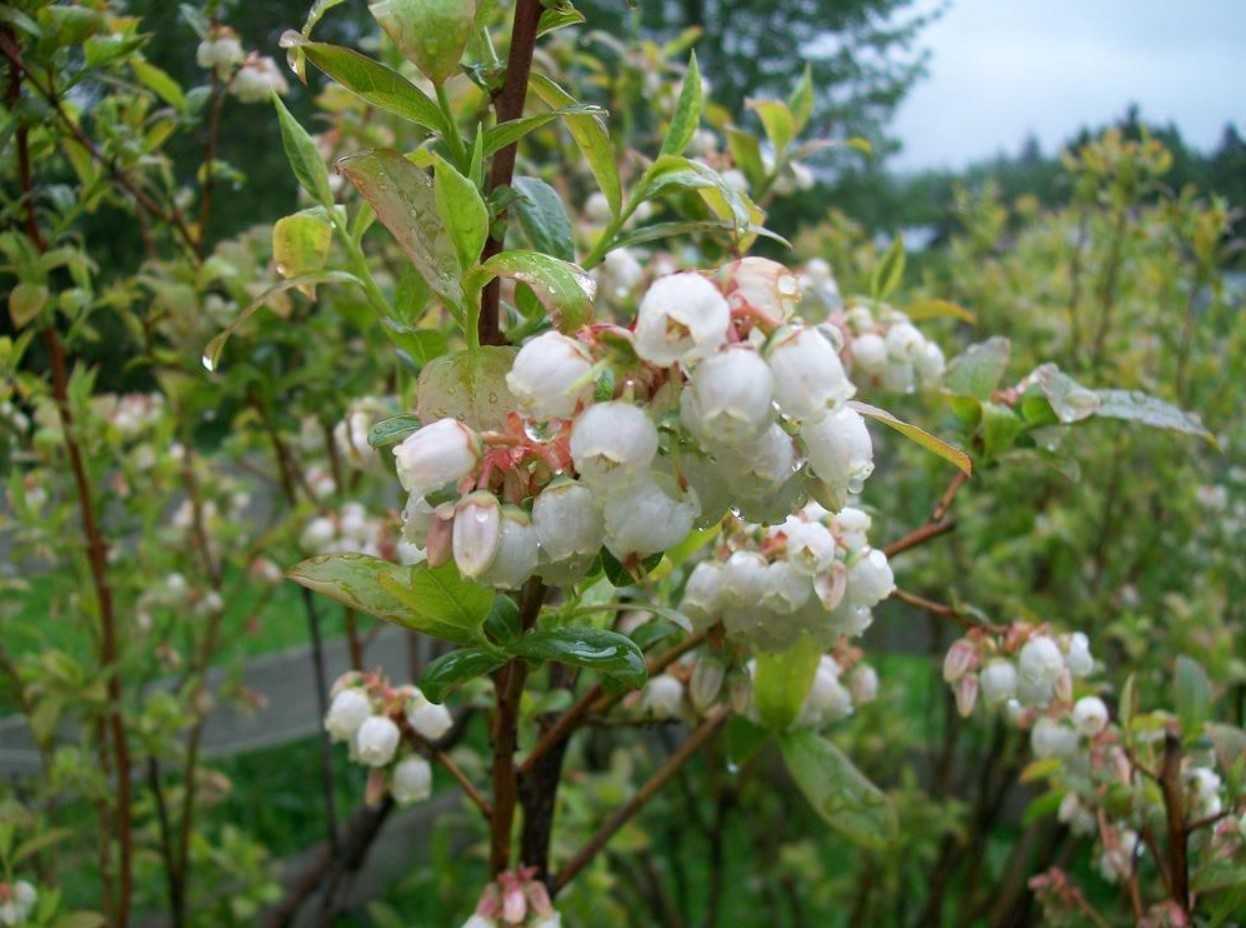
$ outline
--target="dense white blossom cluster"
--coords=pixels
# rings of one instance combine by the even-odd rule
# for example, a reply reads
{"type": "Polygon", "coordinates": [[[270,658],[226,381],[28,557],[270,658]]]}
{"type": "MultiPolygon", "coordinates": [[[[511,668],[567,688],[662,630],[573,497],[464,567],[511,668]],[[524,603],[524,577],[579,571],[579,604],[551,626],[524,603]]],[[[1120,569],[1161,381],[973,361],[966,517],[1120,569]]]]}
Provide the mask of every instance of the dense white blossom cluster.
{"type": "Polygon", "coordinates": [[[357,502],[349,502],[334,510],[326,510],[311,518],[304,526],[299,538],[300,547],[309,555],[361,553],[374,557],[406,563],[417,563],[423,556],[420,550],[396,537],[388,518],[369,513],[365,506],[357,502]]]}
{"type": "Polygon", "coordinates": [[[522,868],[502,872],[484,889],[473,915],[464,923],[463,928],[560,928],[562,919],[553,906],[544,882],[537,878],[536,868],[522,868]]]}
{"type": "Polygon", "coordinates": [[[347,742],[352,760],[372,770],[368,786],[369,801],[375,801],[387,790],[399,804],[408,804],[426,799],[431,795],[432,773],[429,763],[414,747],[434,743],[445,737],[453,726],[453,720],[446,706],[430,702],[418,688],[412,685],[393,687],[380,675],[349,672],[335,681],[324,725],[333,742],[347,742]]]}
{"type": "Polygon", "coordinates": [[[199,44],[196,54],[196,60],[199,67],[215,71],[219,78],[226,78],[234,68],[244,60],[245,54],[241,43],[235,31],[228,26],[218,25],[199,44]]]}
{"type": "Polygon", "coordinates": [[[903,312],[887,306],[872,307],[860,303],[849,306],[836,320],[845,334],[846,354],[853,377],[858,384],[877,386],[889,391],[905,393],[914,391],[917,387],[930,388],[940,384],[945,368],[945,357],[937,343],[925,337],[903,312]]]}
{"type": "Polygon", "coordinates": [[[34,913],[38,897],[37,889],[27,880],[17,880],[10,882],[0,881],[0,926],[17,926],[26,924],[34,913]]]}
{"type": "Polygon", "coordinates": [[[289,85],[280,68],[271,57],[252,52],[235,74],[229,86],[230,91],[243,103],[267,103],[273,93],[284,95],[289,92],[289,85]]]}

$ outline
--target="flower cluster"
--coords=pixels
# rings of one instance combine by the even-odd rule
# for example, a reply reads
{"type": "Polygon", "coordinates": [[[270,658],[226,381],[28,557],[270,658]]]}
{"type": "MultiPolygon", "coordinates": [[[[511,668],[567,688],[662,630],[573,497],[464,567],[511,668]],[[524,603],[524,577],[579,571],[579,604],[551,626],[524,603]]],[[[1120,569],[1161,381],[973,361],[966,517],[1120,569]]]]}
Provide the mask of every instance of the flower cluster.
{"type": "Polygon", "coordinates": [[[853,376],[859,384],[877,386],[892,392],[910,393],[919,386],[928,388],[940,384],[945,368],[945,357],[937,343],[926,338],[902,311],[883,305],[872,308],[864,304],[853,304],[834,319],[845,335],[845,353],[853,376]]]}
{"type": "Polygon", "coordinates": [[[389,560],[401,559],[404,553],[409,561],[417,556],[416,551],[401,551],[388,522],[385,518],[370,515],[363,505],[357,502],[348,502],[335,511],[328,511],[309,520],[304,527],[300,536],[300,545],[308,555],[358,553],[389,560]]]}
{"type": "Polygon", "coordinates": [[[332,700],[323,724],[333,741],[348,743],[351,760],[372,769],[368,784],[368,801],[377,802],[386,790],[400,805],[425,800],[431,795],[432,771],[428,761],[415,750],[416,745],[438,742],[453,728],[453,720],[446,706],[429,701],[413,684],[393,688],[384,677],[374,673],[361,674],[351,671],[339,678],[331,689],[332,700]]]}
{"type": "Polygon", "coordinates": [[[215,71],[219,78],[226,78],[234,68],[244,60],[245,54],[239,38],[234,30],[224,25],[216,25],[209,35],[202,40],[197,49],[196,60],[199,67],[215,71]]]}
{"type": "Polygon", "coordinates": [[[273,93],[284,95],[289,92],[289,85],[280,68],[271,57],[252,52],[246,59],[235,75],[230,85],[231,92],[243,103],[267,103],[273,93]]]}
{"type": "Polygon", "coordinates": [[[19,880],[12,882],[0,882],[0,925],[13,926],[25,924],[32,914],[38,899],[37,891],[32,884],[24,880],[19,880]]]}
{"type": "Polygon", "coordinates": [[[481,896],[475,911],[462,928],[503,928],[507,926],[525,926],[529,928],[561,928],[561,918],[553,906],[544,883],[536,877],[536,868],[521,868],[500,873],[495,880],[487,885],[481,896]]]}

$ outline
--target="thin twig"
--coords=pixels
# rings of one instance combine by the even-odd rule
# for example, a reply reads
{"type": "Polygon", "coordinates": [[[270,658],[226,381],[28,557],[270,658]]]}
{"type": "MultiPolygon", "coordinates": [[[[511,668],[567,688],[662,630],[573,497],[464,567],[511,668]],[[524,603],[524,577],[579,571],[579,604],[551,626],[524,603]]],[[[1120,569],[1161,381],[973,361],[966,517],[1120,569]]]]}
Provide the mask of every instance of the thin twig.
{"type": "Polygon", "coordinates": [[[974,629],[982,629],[996,634],[1001,633],[1005,630],[1002,626],[980,621],[950,605],[937,602],[899,588],[891,594],[897,599],[910,605],[923,610],[936,617],[955,622],[967,630],[974,629]]]}
{"type": "Polygon", "coordinates": [[[458,764],[443,750],[433,748],[430,752],[431,758],[445,769],[459,784],[470,801],[480,810],[486,821],[491,819],[493,812],[488,799],[484,796],[458,764]]]}

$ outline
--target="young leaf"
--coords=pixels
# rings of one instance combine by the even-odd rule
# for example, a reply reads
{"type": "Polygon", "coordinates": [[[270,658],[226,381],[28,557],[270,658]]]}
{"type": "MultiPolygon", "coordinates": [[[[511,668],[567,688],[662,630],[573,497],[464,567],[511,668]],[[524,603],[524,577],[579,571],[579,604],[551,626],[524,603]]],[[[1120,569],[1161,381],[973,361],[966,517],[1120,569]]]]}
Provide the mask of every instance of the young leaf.
{"type": "Polygon", "coordinates": [[[592,277],[572,263],[535,251],[512,250],[503,252],[489,259],[474,272],[471,279],[473,287],[482,286],[494,277],[512,278],[528,285],[537,296],[559,329],[565,332],[574,332],[591,321],[596,284],[592,277]]]}
{"type": "Polygon", "coordinates": [[[522,176],[514,178],[512,186],[521,195],[511,204],[529,241],[535,250],[569,262],[575,261],[572,227],[561,198],[551,186],[538,178],[522,176]]]}
{"type": "Polygon", "coordinates": [[[998,455],[1011,448],[1015,439],[1025,427],[1024,422],[1007,406],[990,402],[982,402],[982,436],[986,454],[993,457],[998,455]]]}
{"type": "Polygon", "coordinates": [[[931,298],[924,298],[909,304],[904,311],[911,321],[919,321],[947,317],[956,318],[971,324],[976,323],[976,317],[972,312],[957,304],[947,300],[931,298]]]}
{"type": "Polygon", "coordinates": [[[310,136],[290,113],[278,96],[274,94],[273,99],[278,115],[283,146],[288,161],[292,170],[300,184],[313,200],[328,209],[333,208],[333,197],[329,183],[328,172],[317,148],[310,136]]]}
{"type": "MultiPolygon", "coordinates": [[[[330,249],[333,228],[322,207],[318,207],[283,217],[274,224],[272,232],[273,257],[278,273],[284,278],[298,277],[323,270],[330,249]]],[[[302,291],[310,298],[314,297],[314,284],[302,291]]]]}
{"type": "Polygon", "coordinates": [[[787,105],[792,115],[794,136],[799,136],[808,123],[813,111],[814,101],[813,83],[811,66],[807,63],[800,80],[787,101],[787,105]]]}
{"type": "Polygon", "coordinates": [[[504,427],[508,413],[517,409],[517,402],[507,387],[505,378],[511,367],[516,349],[509,347],[484,346],[475,352],[462,351],[436,358],[427,364],[420,373],[417,391],[417,413],[423,422],[432,422],[445,417],[459,418],[477,430],[498,429],[504,427]]]}
{"type": "Polygon", "coordinates": [[[441,156],[437,154],[434,169],[435,202],[442,219],[449,232],[459,259],[461,268],[465,270],[475,265],[478,261],[489,232],[489,212],[476,186],[441,156]]]}
{"type": "MultiPolygon", "coordinates": [[[[730,219],[734,224],[738,235],[746,233],[753,225],[752,203],[747,198],[731,187],[718,172],[704,164],[679,156],[665,155],[659,157],[645,172],[632,194],[633,201],[638,203],[651,199],[670,187],[715,192],[718,196],[720,209],[715,210],[720,219],[730,219]]],[[[712,208],[716,205],[707,201],[712,208]]]]}
{"type": "Polygon", "coordinates": [[[1195,435],[1215,444],[1215,438],[1203,425],[1197,416],[1150,395],[1137,391],[1113,389],[1095,390],[1101,404],[1096,412],[1097,416],[1138,422],[1145,425],[1195,435]]]}
{"type": "Polygon", "coordinates": [[[616,632],[592,627],[564,627],[532,631],[506,646],[511,654],[532,661],[554,661],[596,671],[613,678],[629,688],[636,688],[643,684],[647,677],[646,665],[641,651],[632,640],[616,632]]]}
{"type": "Polygon", "coordinates": [[[537,39],[549,33],[565,27],[582,24],[586,21],[585,16],[568,2],[560,6],[551,5],[543,10],[538,24],[537,39]]]}
{"type": "Polygon", "coordinates": [[[1174,701],[1184,738],[1193,738],[1201,734],[1203,726],[1210,716],[1212,703],[1212,690],[1210,681],[1203,667],[1197,662],[1187,656],[1181,655],[1176,659],[1174,681],[1174,701]]]}
{"type": "Polygon", "coordinates": [[[50,294],[48,288],[42,284],[22,282],[16,285],[10,293],[9,300],[9,313],[14,329],[19,329],[35,318],[48,302],[50,294]]]}
{"type": "Polygon", "coordinates": [[[809,635],[802,635],[801,640],[784,652],[758,654],[754,682],[754,695],[762,723],[772,731],[781,732],[787,729],[797,717],[809,691],[821,657],[821,649],[809,635]]]}
{"type": "MultiPolygon", "coordinates": [[[[583,155],[601,190],[606,197],[613,215],[618,216],[622,207],[622,189],[614,156],[614,151],[605,122],[598,114],[565,116],[565,120],[570,134],[583,155]]],[[[534,72],[530,79],[530,89],[549,106],[556,108],[564,108],[575,105],[577,101],[556,83],[544,75],[534,72]]]]}
{"type": "Polygon", "coordinates": [[[849,405],[862,415],[882,422],[916,443],[953,464],[967,475],[972,475],[972,460],[964,451],[914,425],[902,421],[886,410],[858,401],[849,401],[849,405]]]}
{"type": "Polygon", "coordinates": [[[410,121],[442,136],[447,134],[448,129],[441,111],[433,100],[398,72],[371,58],[348,48],[325,43],[303,42],[298,46],[316,66],[347,89],[369,103],[396,116],[410,121]]]}
{"type": "Polygon", "coordinates": [[[149,88],[166,103],[180,112],[186,108],[186,98],[180,86],[167,72],[145,60],[140,58],[133,58],[130,62],[131,67],[139,81],[149,88]]]}
{"type": "Polygon", "coordinates": [[[694,52],[690,57],[676,109],[660,151],[660,155],[680,155],[692,139],[699,125],[703,101],[703,87],[696,56],[694,52]]]}
{"type": "Polygon", "coordinates": [[[515,601],[508,596],[499,594],[495,598],[489,613],[484,622],[484,631],[494,641],[505,644],[518,638],[523,632],[519,608],[515,601]]]}
{"type": "Polygon", "coordinates": [[[981,400],[987,400],[997,387],[1007,368],[1011,347],[1008,339],[1000,336],[994,336],[983,342],[972,345],[949,362],[944,378],[944,389],[953,394],[974,397],[981,400]]]}
{"type": "Polygon", "coordinates": [[[462,302],[459,259],[439,210],[433,181],[426,171],[414,165],[397,152],[390,150],[372,150],[355,154],[339,160],[338,167],[373,207],[379,220],[391,233],[433,291],[456,305],[462,302]]]}
{"type": "Polygon", "coordinates": [[[764,182],[766,173],[759,140],[755,134],[733,127],[728,127],[726,134],[728,149],[736,166],[744,173],[751,186],[758,187],[764,182]]]}
{"type": "Polygon", "coordinates": [[[421,427],[421,420],[416,416],[407,414],[391,417],[382,420],[373,425],[369,431],[367,438],[368,444],[374,448],[381,448],[390,446],[402,441],[421,427]]]}
{"type": "Polygon", "coordinates": [[[471,679],[489,674],[503,665],[507,659],[505,655],[482,647],[467,647],[451,651],[429,663],[420,677],[419,688],[430,701],[440,703],[458,686],[471,679]]]}
{"type": "Polygon", "coordinates": [[[780,740],[781,751],[789,772],[812,806],[830,827],[855,843],[877,849],[885,848],[897,831],[895,811],[885,794],[872,784],[833,743],[809,729],[786,733],[780,740]]]}
{"type": "Polygon", "coordinates": [[[370,12],[406,58],[415,64],[421,72],[436,84],[440,84],[459,71],[459,63],[473,28],[477,5],[475,0],[377,0],[369,5],[370,12]]]}
{"type": "Polygon", "coordinates": [[[589,116],[604,118],[607,114],[605,110],[595,105],[580,103],[503,122],[484,131],[483,138],[483,156],[488,156],[518,141],[526,135],[560,118],[572,116],[589,116]]]}
{"type": "Polygon", "coordinates": [[[767,135],[775,151],[776,159],[785,153],[795,138],[796,130],[793,114],[786,104],[777,100],[751,99],[746,102],[747,107],[757,113],[765,129],[767,135]]]}
{"type": "Polygon", "coordinates": [[[897,234],[882,261],[875,267],[871,280],[871,295],[876,299],[884,300],[898,287],[902,280],[906,259],[902,235],[897,234]]]}

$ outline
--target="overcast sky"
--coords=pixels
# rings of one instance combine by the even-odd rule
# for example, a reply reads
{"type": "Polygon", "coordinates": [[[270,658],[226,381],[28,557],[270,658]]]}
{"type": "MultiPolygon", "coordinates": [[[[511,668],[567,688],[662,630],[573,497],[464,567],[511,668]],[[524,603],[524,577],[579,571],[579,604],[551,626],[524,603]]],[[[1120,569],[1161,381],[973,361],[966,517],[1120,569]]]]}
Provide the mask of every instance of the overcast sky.
{"type": "Polygon", "coordinates": [[[1016,152],[1024,136],[1032,130],[1049,153],[1084,123],[1097,124],[1122,114],[1130,101],[1139,103],[1145,116],[1154,121],[1175,121],[1187,141],[1204,148],[1214,145],[1228,120],[1246,131],[1246,0],[952,0],[949,10],[923,34],[930,51],[929,76],[915,88],[898,113],[894,128],[905,147],[891,165],[902,170],[930,167],[957,167],[1004,150],[1016,152]]]}

